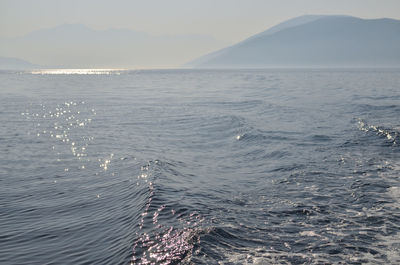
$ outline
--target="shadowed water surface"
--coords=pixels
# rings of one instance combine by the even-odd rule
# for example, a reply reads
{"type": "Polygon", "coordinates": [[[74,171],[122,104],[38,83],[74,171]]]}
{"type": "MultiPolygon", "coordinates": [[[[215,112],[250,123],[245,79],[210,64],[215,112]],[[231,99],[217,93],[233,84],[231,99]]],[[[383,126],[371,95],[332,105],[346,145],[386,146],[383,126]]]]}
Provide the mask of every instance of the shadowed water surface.
{"type": "Polygon", "coordinates": [[[181,70],[143,71],[77,70],[21,72],[1,71],[0,77],[0,264],[324,264],[400,264],[400,211],[399,207],[400,185],[400,70],[343,70],[271,70],[203,71],[181,70]]]}

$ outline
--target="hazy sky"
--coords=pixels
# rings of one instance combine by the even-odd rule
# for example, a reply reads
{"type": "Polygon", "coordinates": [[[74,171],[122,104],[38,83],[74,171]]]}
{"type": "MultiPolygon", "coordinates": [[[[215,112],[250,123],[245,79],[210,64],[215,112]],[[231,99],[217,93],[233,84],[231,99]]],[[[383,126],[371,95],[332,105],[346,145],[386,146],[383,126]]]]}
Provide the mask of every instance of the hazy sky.
{"type": "Polygon", "coordinates": [[[364,18],[373,18],[388,17],[400,19],[400,0],[139,0],[8,0],[0,0],[0,37],[12,37],[22,35],[36,29],[51,27],[66,23],[81,23],[95,29],[118,28],[126,28],[158,35],[193,34],[209,35],[221,41],[233,43],[259,32],[287,19],[306,14],[341,14],[357,16],[364,18]]]}

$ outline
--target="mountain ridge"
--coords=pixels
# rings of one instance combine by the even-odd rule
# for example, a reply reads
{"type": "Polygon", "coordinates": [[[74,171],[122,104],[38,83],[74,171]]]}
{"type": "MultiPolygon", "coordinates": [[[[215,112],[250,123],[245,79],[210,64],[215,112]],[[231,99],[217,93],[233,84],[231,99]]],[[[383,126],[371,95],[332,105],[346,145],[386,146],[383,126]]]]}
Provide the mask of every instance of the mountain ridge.
{"type": "Polygon", "coordinates": [[[13,57],[4,57],[0,56],[0,70],[24,70],[40,68],[40,66],[32,63],[28,61],[19,58],[13,57]]]}
{"type": "MultiPolygon", "coordinates": [[[[321,16],[304,23],[294,23],[294,25],[285,26],[290,20],[281,23],[265,31],[250,37],[236,44],[206,55],[189,62],[184,66],[198,68],[252,68],[275,67],[319,67],[323,66],[334,67],[355,67],[374,66],[383,67],[400,66],[400,21],[386,18],[378,19],[363,19],[350,16],[337,15],[339,16],[321,16]]],[[[302,17],[291,19],[294,21],[302,17]]]]}

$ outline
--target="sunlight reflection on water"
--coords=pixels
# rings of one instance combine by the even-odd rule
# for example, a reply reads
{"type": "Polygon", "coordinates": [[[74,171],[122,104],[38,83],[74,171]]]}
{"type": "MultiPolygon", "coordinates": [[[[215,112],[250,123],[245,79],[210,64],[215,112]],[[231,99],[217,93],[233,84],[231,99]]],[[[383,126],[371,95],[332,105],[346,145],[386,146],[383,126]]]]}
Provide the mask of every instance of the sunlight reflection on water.
{"type": "Polygon", "coordinates": [[[108,75],[112,74],[119,75],[123,71],[127,71],[124,69],[39,69],[41,70],[36,70],[31,72],[31,74],[48,75],[108,75]]]}

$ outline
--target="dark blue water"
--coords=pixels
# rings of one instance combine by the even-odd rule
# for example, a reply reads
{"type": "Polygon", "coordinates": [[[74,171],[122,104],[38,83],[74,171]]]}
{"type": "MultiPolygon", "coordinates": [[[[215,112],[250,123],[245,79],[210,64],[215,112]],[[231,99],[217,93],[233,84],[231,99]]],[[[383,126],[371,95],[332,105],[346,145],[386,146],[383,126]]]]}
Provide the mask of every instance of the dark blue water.
{"type": "Polygon", "coordinates": [[[0,264],[368,264],[400,264],[400,70],[367,70],[345,69],[341,70],[280,70],[212,71],[168,70],[158,71],[24,72],[0,72],[0,264]]]}

